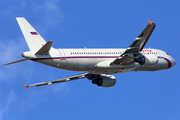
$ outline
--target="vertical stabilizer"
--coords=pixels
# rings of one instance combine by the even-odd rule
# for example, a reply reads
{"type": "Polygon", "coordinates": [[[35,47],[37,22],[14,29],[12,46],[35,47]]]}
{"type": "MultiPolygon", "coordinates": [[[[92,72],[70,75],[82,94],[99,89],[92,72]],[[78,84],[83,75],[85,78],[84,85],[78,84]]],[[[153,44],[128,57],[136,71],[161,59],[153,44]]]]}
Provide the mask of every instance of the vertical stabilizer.
{"type": "Polygon", "coordinates": [[[25,18],[21,17],[18,17],[16,18],[22,32],[24,36],[29,48],[31,51],[35,51],[39,50],[42,46],[46,44],[46,42],[41,36],[29,23],[25,18]]]}

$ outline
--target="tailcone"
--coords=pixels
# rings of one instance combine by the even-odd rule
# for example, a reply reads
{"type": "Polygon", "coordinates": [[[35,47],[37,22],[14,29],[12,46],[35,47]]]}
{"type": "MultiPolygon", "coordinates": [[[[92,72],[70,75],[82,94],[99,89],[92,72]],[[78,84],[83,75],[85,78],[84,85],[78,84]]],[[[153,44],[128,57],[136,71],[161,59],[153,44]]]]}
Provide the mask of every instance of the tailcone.
{"type": "Polygon", "coordinates": [[[23,57],[28,59],[37,58],[34,51],[26,51],[28,52],[24,52],[20,55],[23,57]]]}

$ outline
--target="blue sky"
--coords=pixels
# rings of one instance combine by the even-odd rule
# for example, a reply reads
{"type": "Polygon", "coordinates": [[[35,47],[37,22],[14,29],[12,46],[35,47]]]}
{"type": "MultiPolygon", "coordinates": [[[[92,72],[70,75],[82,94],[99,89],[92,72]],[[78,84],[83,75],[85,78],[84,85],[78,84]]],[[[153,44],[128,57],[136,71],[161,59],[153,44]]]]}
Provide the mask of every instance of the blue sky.
{"type": "Polygon", "coordinates": [[[180,20],[179,13],[180,9],[178,0],[169,1],[151,0],[147,1],[141,0],[97,0],[43,0],[39,1],[27,0],[8,0],[0,2],[0,11],[1,15],[0,24],[0,53],[1,57],[0,62],[0,120],[37,120],[41,119],[46,120],[52,119],[73,120],[137,120],[180,120],[180,81],[178,76],[179,72],[179,48],[180,20]],[[91,81],[85,79],[47,86],[41,87],[32,87],[24,90],[23,83],[29,84],[52,80],[78,74],[80,72],[72,72],[54,68],[29,61],[8,66],[3,66],[2,64],[21,59],[21,53],[28,50],[27,46],[17,23],[14,17],[25,17],[46,40],[54,40],[53,46],[57,48],[81,48],[85,47],[90,48],[127,48],[148,23],[149,19],[156,23],[157,26],[146,47],[157,48],[165,51],[175,58],[177,65],[173,68],[168,70],[155,72],[132,72],[115,75],[117,79],[117,84],[111,88],[104,88],[91,84],[91,81]]]}

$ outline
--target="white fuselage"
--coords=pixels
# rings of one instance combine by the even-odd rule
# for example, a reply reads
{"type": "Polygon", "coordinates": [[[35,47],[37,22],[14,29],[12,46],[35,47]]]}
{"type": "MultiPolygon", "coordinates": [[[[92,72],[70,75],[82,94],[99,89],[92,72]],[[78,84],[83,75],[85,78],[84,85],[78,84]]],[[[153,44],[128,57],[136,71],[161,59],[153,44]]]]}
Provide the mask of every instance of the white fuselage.
{"type": "Polygon", "coordinates": [[[117,58],[122,54],[123,54],[126,49],[90,49],[84,48],[86,49],[51,49],[49,53],[49,55],[35,55],[33,51],[25,52],[23,53],[23,57],[28,58],[31,60],[47,65],[58,68],[67,70],[76,71],[87,71],[91,73],[98,74],[112,74],[121,73],[129,71],[154,71],[167,69],[173,67],[175,64],[175,60],[169,55],[165,52],[161,50],[155,49],[143,49],[141,53],[142,54],[153,54],[157,56],[159,60],[157,64],[153,66],[146,66],[138,64],[138,63],[126,65],[115,65],[109,66],[105,64],[113,61],[117,58]]]}
{"type": "Polygon", "coordinates": [[[56,49],[52,47],[53,41],[45,41],[41,35],[37,32],[25,18],[21,17],[16,17],[17,21],[24,36],[30,51],[22,53],[23,59],[5,64],[3,65],[8,65],[25,61],[30,60],[47,65],[53,67],[66,70],[75,71],[81,71],[86,72],[80,74],[55,80],[28,85],[24,84],[25,88],[32,86],[41,86],[54,84],[64,82],[85,78],[92,80],[92,83],[102,87],[110,87],[114,86],[116,82],[116,78],[112,75],[107,74],[114,74],[127,72],[132,71],[155,71],[168,69],[174,66],[176,63],[174,59],[164,51],[156,49],[144,49],[144,47],[148,41],[156,26],[157,25],[148,19],[148,24],[144,29],[126,49],[86,49],[88,48],[80,49],[56,49]]]}

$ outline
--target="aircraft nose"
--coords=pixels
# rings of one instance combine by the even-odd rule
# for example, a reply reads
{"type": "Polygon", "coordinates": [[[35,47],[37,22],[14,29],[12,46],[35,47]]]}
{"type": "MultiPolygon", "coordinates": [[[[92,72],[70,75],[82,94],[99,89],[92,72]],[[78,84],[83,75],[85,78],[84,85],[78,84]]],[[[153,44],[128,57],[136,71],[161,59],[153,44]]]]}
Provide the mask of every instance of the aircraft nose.
{"type": "Polygon", "coordinates": [[[168,68],[171,68],[175,66],[176,64],[176,62],[173,57],[169,56],[168,57],[170,63],[170,67],[168,68]]]}
{"type": "Polygon", "coordinates": [[[176,61],[171,57],[172,66],[173,68],[176,64],[176,61]]]}

